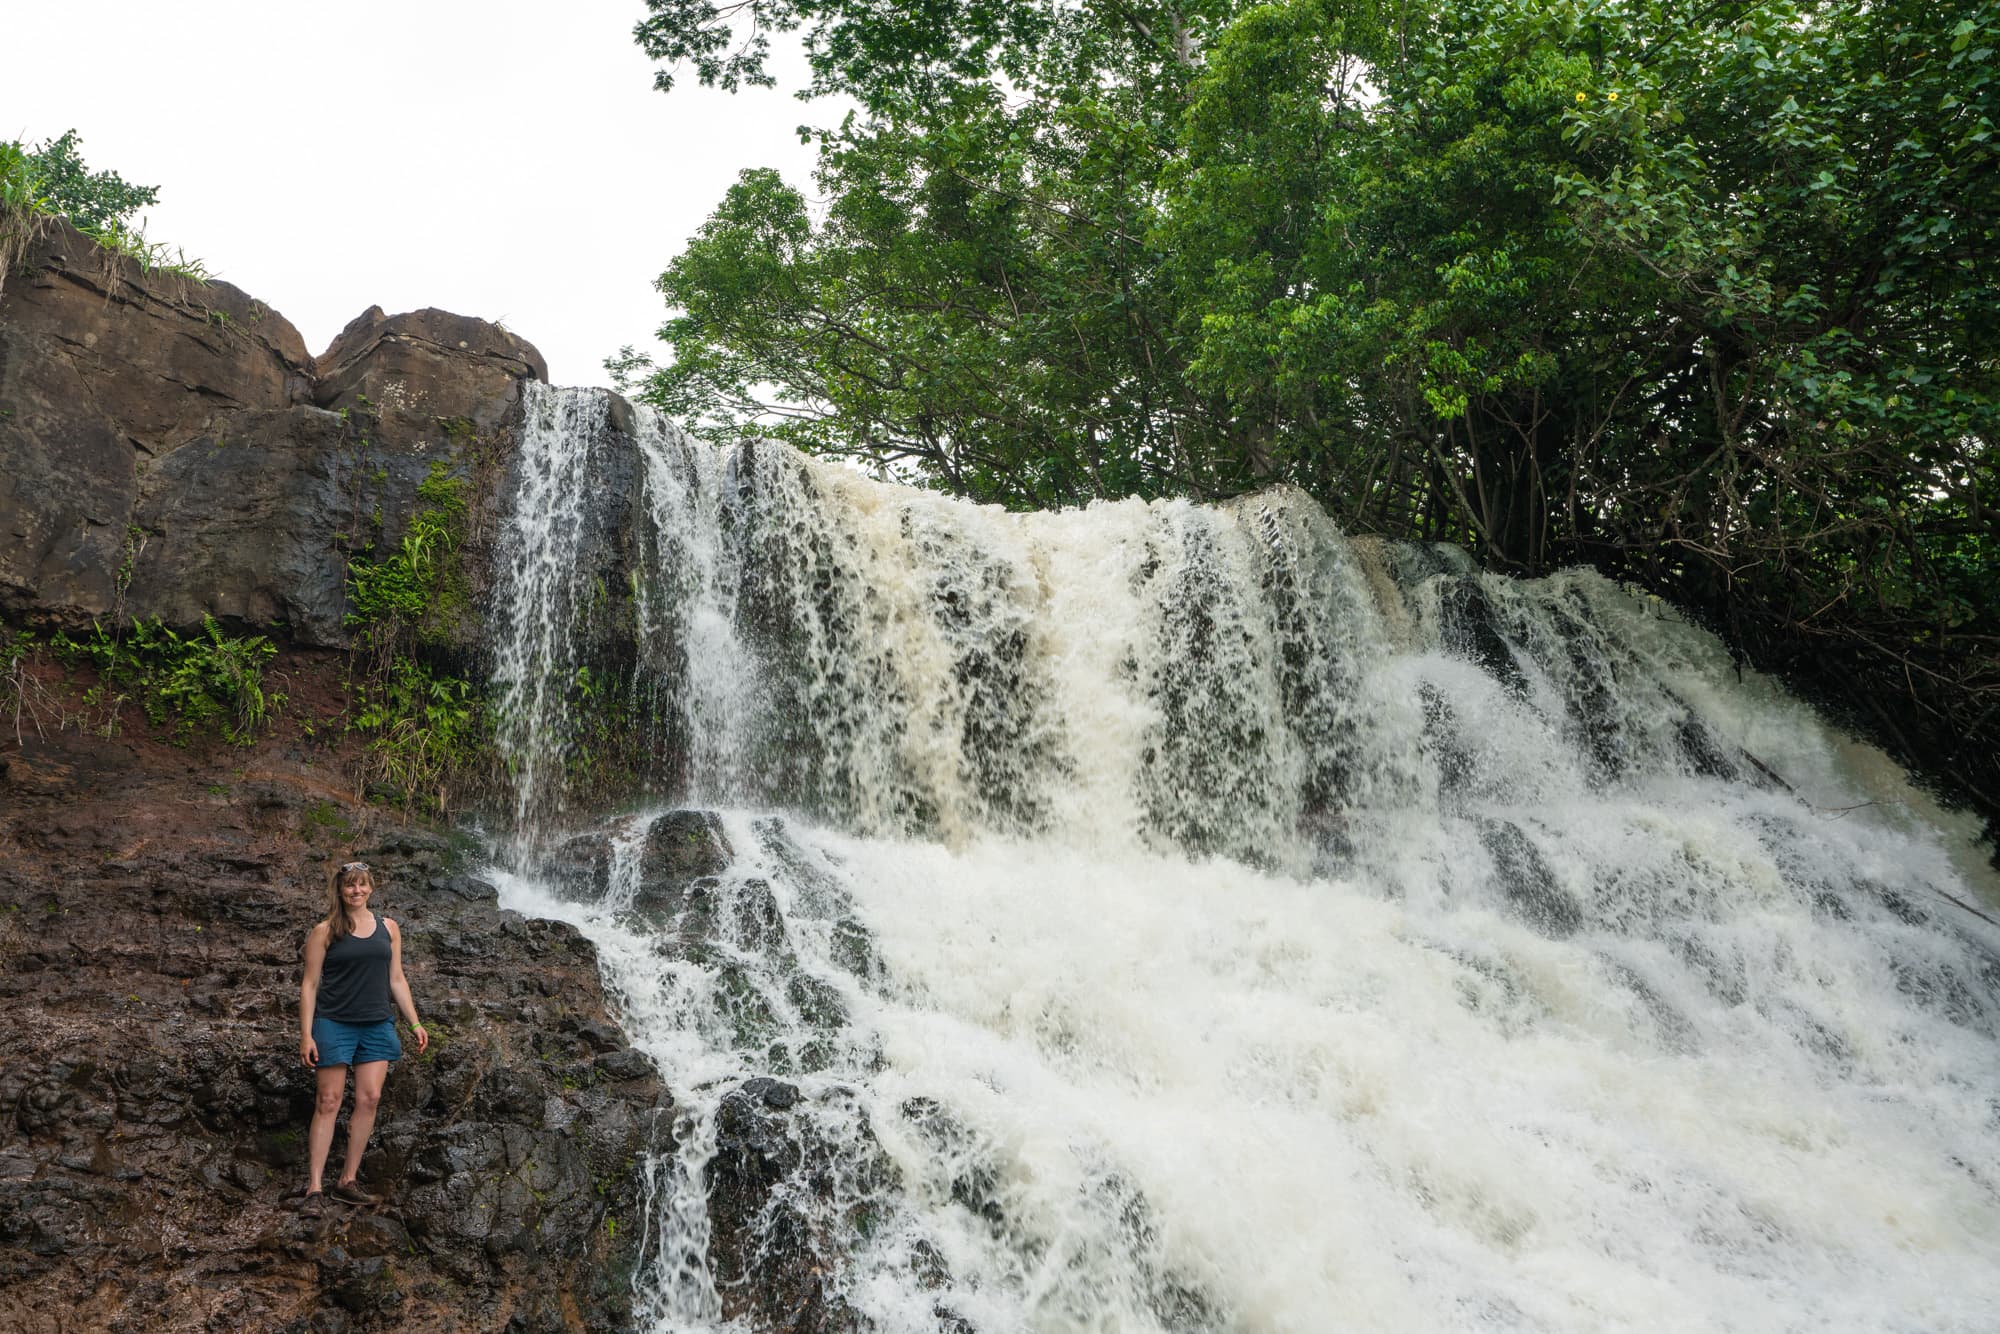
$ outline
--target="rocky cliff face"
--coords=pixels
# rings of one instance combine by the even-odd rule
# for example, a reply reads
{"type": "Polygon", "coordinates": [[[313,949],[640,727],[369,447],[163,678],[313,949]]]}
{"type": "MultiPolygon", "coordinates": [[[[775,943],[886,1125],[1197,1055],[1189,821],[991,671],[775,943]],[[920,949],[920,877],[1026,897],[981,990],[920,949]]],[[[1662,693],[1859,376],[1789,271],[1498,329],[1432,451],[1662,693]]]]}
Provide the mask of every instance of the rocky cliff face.
{"type": "MultiPolygon", "coordinates": [[[[519,382],[547,374],[533,347],[496,326],[430,309],[389,318],[375,308],[356,319],[316,361],[284,318],[226,282],[193,283],[143,270],[59,226],[31,250],[25,270],[0,287],[0,613],[80,625],[94,618],[156,617],[182,627],[211,614],[229,624],[281,627],[306,645],[343,645],[346,562],[356,550],[394,546],[416,507],[416,489],[437,463],[472,485],[469,565],[484,569],[503,496],[508,433],[519,413],[519,382]]],[[[477,624],[469,615],[448,636],[460,647],[476,648],[477,624]]]]}
{"type": "Polygon", "coordinates": [[[208,616],[286,645],[269,678],[291,703],[253,749],[234,749],[207,735],[177,748],[129,708],[81,707],[89,669],[70,679],[45,657],[0,661],[43,708],[6,717],[0,741],[0,1328],[11,1330],[573,1330],[623,1327],[642,1238],[640,1160],[664,1140],[670,1096],[613,1023],[591,946],[566,927],[505,913],[470,870],[470,839],[411,825],[357,797],[346,655],[347,568],[355,555],[394,549],[421,503],[417,487],[442,468],[467,502],[459,546],[470,595],[426,627],[425,651],[458,657],[474,675],[484,650],[482,604],[506,497],[523,380],[546,377],[535,349],[498,327],[436,311],[358,317],[317,360],[283,318],[231,286],[149,274],[58,227],[0,289],[0,626],[78,627],[156,617],[183,629],[208,616]],[[312,1078],[296,1061],[299,943],[323,908],[328,867],[353,854],[378,868],[381,908],[404,923],[411,987],[437,1038],[426,1057],[410,1053],[391,1075],[363,1182],[386,1197],[381,1207],[298,1216],[312,1078]]]}
{"type": "Polygon", "coordinates": [[[492,889],[464,870],[465,841],[394,823],[340,790],[337,765],[298,743],[183,751],[139,735],[105,739],[69,729],[6,748],[0,772],[0,1326],[9,1329],[596,1330],[623,1325],[642,1233],[639,1163],[664,1133],[669,1101],[649,1060],[628,1048],[608,1013],[593,948],[569,927],[498,910],[492,889]],[[351,849],[379,870],[379,907],[405,925],[407,975],[436,1040],[392,1069],[363,1182],[387,1198],[379,1209],[335,1209],[317,1222],[298,1215],[313,1076],[296,1061],[299,946],[323,910],[326,871],[351,849]]]}

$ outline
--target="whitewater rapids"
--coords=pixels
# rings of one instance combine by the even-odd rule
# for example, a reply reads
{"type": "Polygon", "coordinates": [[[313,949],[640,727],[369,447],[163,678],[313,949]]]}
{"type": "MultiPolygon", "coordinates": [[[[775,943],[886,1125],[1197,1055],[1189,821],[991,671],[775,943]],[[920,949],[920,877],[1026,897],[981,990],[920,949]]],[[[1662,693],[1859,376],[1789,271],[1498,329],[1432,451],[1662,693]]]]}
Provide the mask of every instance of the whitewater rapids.
{"type": "Polygon", "coordinates": [[[711,450],[645,413],[621,434],[599,394],[531,392],[512,568],[499,627],[523,830],[500,881],[508,907],[576,922],[596,943],[631,1039],[658,1059],[681,1105],[679,1152],[653,1166],[652,1262],[636,1281],[650,1329],[730,1330],[709,1262],[704,1176],[717,1101],[747,1078],[774,1073],[802,1090],[798,1124],[856,1167],[810,1207],[838,1241],[844,1298],[879,1331],[1018,1331],[1644,1330],[2000,1329],[2000,944],[1987,880],[1957,827],[1891,770],[1659,605],[1580,572],[1527,584],[1474,573],[1455,553],[1349,541],[1304,496],[1280,491],[1215,508],[1129,502],[1058,515],[1008,516],[763,447],[711,450]],[[582,811],[561,799],[568,679],[582,651],[565,618],[585,600],[564,521],[616,449],[638,452],[644,497],[635,694],[690,755],[685,784],[638,811],[582,811]],[[686,950],[687,923],[637,913],[641,854],[656,814],[713,808],[729,863],[712,879],[716,918],[768,900],[779,927],[686,950]],[[609,837],[611,871],[601,896],[566,895],[541,868],[544,851],[588,829],[609,837]]]}

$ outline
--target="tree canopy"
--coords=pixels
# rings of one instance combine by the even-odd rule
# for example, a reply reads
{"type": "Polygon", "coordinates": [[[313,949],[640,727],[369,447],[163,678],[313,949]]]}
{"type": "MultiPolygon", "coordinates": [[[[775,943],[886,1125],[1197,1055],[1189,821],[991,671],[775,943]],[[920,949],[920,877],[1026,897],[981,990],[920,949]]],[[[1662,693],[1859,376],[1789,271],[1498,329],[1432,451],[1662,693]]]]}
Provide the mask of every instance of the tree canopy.
{"type": "Polygon", "coordinates": [[[67,217],[80,231],[93,232],[113,224],[124,225],[140,209],[158,201],[158,187],[132,185],[113,171],[90,171],[79,155],[81,139],[73,128],[30,149],[18,141],[0,147],[11,151],[9,163],[22,174],[22,190],[33,189],[41,213],[67,217]]]}
{"type": "Polygon", "coordinates": [[[164,246],[151,243],[126,224],[133,213],[158,199],[158,187],[132,186],[113,171],[90,172],[78,154],[79,137],[73,129],[31,148],[20,140],[0,141],[0,286],[4,284],[32,243],[53,218],[63,217],[106,248],[134,257],[150,268],[164,268],[198,278],[207,277],[200,264],[183,256],[169,263],[164,246]]]}
{"type": "Polygon", "coordinates": [[[1303,486],[1353,530],[1464,542],[1495,567],[1529,573],[1584,560],[1692,605],[1759,662],[1814,677],[1999,811],[1995,432],[2000,422],[2000,145],[1993,122],[2000,0],[1320,0],[1061,3],[651,0],[637,36],[648,53],[725,88],[769,82],[767,35],[798,30],[812,71],[803,95],[843,98],[854,110],[821,130],[813,201],[769,171],[747,170],[658,283],[669,305],[664,366],[634,354],[620,368],[645,395],[708,435],[773,434],[816,452],[860,457],[979,500],[1038,507],[1127,494],[1217,497],[1284,480],[1303,486]]]}

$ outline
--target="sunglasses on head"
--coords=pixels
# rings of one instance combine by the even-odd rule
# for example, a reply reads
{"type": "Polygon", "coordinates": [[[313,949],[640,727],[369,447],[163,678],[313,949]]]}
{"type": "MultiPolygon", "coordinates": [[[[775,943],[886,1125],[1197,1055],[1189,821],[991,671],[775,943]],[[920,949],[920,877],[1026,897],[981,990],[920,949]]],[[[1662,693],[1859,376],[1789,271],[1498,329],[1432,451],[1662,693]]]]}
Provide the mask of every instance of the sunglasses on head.
{"type": "Polygon", "coordinates": [[[342,873],[355,870],[366,872],[370,869],[367,863],[358,861],[352,861],[342,865],[339,869],[342,873]]]}

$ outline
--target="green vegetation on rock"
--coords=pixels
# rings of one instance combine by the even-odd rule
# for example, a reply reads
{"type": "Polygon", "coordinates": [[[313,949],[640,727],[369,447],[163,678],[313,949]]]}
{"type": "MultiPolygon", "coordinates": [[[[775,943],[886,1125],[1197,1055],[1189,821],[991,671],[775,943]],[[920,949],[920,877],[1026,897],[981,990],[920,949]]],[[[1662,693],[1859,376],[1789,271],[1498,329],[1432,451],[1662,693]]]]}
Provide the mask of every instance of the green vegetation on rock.
{"type": "Polygon", "coordinates": [[[452,808],[456,791],[492,765],[492,747],[486,703],[473,683],[440,661],[448,630],[467,601],[468,583],[461,552],[467,518],[466,483],[441,459],[432,463],[417,491],[418,507],[397,547],[379,560],[364,554],[350,558],[346,579],[351,608],[345,620],[354,632],[362,670],[349,681],[355,710],[350,726],[367,738],[373,772],[362,777],[364,790],[372,781],[404,804],[438,816],[452,808]]]}
{"type": "Polygon", "coordinates": [[[64,218],[109,252],[136,260],[147,273],[160,272],[205,282],[209,275],[204,265],[179,249],[147,240],[143,228],[132,225],[133,214],[158,199],[159,187],[133,185],[113,171],[90,171],[79,156],[80,137],[73,128],[55,139],[30,147],[20,140],[0,142],[0,286],[19,261],[30,243],[49,219],[64,218]]]}
{"type": "Polygon", "coordinates": [[[393,624],[414,629],[421,635],[436,635],[440,620],[464,604],[466,583],[458,548],[466,512],[464,484],[444,461],[435,461],[417,491],[419,506],[395,551],[378,561],[362,555],[350,560],[346,579],[352,608],[346,620],[351,627],[377,627],[393,624]]]}
{"type": "Polygon", "coordinates": [[[115,730],[119,706],[127,699],[136,700],[152,725],[170,728],[177,744],[184,744],[202,731],[217,731],[232,745],[249,746],[269,724],[271,713],[284,707],[285,696],[264,689],[264,669],[277,650],[264,635],[228,636],[213,617],[204,617],[202,633],[182,636],[159,621],[135,620],[122,635],[94,622],[90,636],[80,641],[58,633],[53,648],[66,662],[87,662],[96,669],[99,681],[88,702],[103,711],[102,730],[115,730]]]}
{"type": "Polygon", "coordinates": [[[385,670],[356,682],[354,727],[369,738],[369,749],[378,760],[381,780],[404,800],[437,814],[450,809],[454,783],[486,761],[490,747],[483,702],[471,682],[437,669],[410,655],[391,656],[385,670]]]}
{"type": "Polygon", "coordinates": [[[90,171],[79,156],[80,136],[71,128],[54,140],[46,141],[28,152],[18,141],[4,146],[22,152],[37,181],[44,211],[65,217],[80,230],[90,232],[115,224],[126,224],[138,210],[158,201],[159,187],[133,185],[113,171],[90,171]]]}

